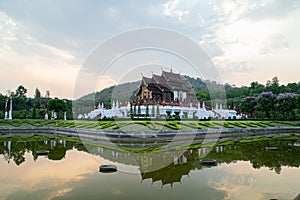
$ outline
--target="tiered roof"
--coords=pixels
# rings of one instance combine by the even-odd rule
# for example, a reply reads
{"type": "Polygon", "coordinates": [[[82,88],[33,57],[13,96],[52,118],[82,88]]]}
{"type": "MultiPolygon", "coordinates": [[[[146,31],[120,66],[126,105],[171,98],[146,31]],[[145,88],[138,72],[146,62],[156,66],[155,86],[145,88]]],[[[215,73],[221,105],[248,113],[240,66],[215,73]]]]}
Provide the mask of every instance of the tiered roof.
{"type": "Polygon", "coordinates": [[[179,91],[188,91],[192,89],[192,88],[188,82],[187,80],[183,80],[179,73],[168,72],[162,71],[162,75],[161,76],[153,74],[152,77],[152,78],[143,77],[144,83],[148,85],[151,83],[154,83],[160,86],[165,87],[172,91],[176,90],[179,91]]]}
{"type": "MultiPolygon", "coordinates": [[[[142,84],[146,85],[148,89],[154,93],[165,92],[169,92],[180,91],[187,92],[188,96],[194,96],[194,92],[188,80],[183,79],[179,73],[177,73],[162,71],[162,75],[157,75],[153,74],[151,78],[146,77],[142,76],[142,84]]],[[[137,93],[140,93],[140,89],[139,92],[137,93]]]]}

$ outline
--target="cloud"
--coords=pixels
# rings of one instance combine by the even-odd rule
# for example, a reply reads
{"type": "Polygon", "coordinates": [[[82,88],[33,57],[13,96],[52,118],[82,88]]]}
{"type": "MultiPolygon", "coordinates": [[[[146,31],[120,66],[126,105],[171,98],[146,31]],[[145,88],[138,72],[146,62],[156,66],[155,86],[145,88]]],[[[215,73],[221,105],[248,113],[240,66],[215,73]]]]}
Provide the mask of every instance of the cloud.
{"type": "Polygon", "coordinates": [[[219,14],[227,17],[228,24],[238,20],[245,19],[249,20],[258,21],[273,19],[280,19],[291,14],[292,12],[297,10],[300,6],[300,2],[297,0],[289,0],[285,1],[277,0],[242,0],[240,1],[224,0],[222,4],[217,5],[212,3],[215,7],[215,9],[219,14]]]}
{"type": "Polygon", "coordinates": [[[297,10],[300,6],[300,2],[297,0],[289,0],[285,1],[279,0],[264,0],[259,2],[252,0],[248,1],[248,5],[250,5],[251,6],[247,9],[245,11],[241,17],[244,17],[255,21],[260,20],[258,21],[265,19],[280,19],[283,17],[290,15],[292,12],[297,10]]]}
{"type": "MultiPolygon", "coordinates": [[[[298,68],[298,54],[300,48],[299,41],[300,28],[294,25],[300,20],[299,10],[300,0],[244,0],[238,1],[226,0],[222,1],[218,0],[201,1],[193,0],[186,1],[174,0],[135,1],[133,0],[113,2],[109,1],[94,1],[88,5],[84,0],[73,1],[69,0],[54,2],[50,0],[41,1],[34,1],[30,4],[22,0],[16,0],[15,4],[5,0],[0,2],[0,57],[1,73],[13,73],[15,79],[6,76],[2,77],[0,88],[1,92],[17,86],[16,80],[33,87],[39,83],[39,88],[46,87],[54,91],[62,91],[61,82],[65,83],[65,91],[69,91],[68,96],[72,96],[72,85],[75,80],[79,66],[88,55],[97,45],[113,35],[132,29],[144,27],[160,27],[174,30],[180,32],[197,41],[208,54],[219,65],[223,71],[231,74],[233,78],[228,77],[229,81],[235,83],[234,72],[250,74],[256,77],[260,76],[263,82],[277,73],[281,80],[287,80],[296,73],[290,75],[281,69],[277,68],[279,64],[289,63],[288,72],[298,68]],[[274,68],[267,73],[260,74],[267,68],[274,68]],[[280,52],[280,59],[277,57],[280,52]],[[278,61],[274,62],[275,57],[278,61]]],[[[66,92],[59,92],[58,96],[62,93],[66,96],[66,92]]]]}
{"type": "Polygon", "coordinates": [[[251,77],[263,82],[269,77],[276,75],[282,77],[286,80],[293,79],[294,75],[283,71],[281,67],[283,63],[289,63],[288,69],[296,68],[298,62],[294,62],[296,51],[300,48],[296,33],[300,34],[300,29],[292,24],[300,19],[299,12],[300,1],[292,0],[288,2],[284,2],[277,0],[262,0],[264,1],[250,0],[234,1],[228,0],[222,1],[222,3],[213,0],[209,2],[213,9],[212,14],[205,17],[205,33],[201,37],[200,44],[208,53],[212,58],[214,64],[218,66],[228,81],[235,83],[239,82],[239,84],[246,81],[250,81],[251,77]],[[235,81],[234,76],[244,76],[246,73],[250,76],[242,81],[235,81]],[[281,55],[279,60],[278,54],[281,55]],[[265,69],[272,69],[271,71],[265,69]]]}
{"type": "Polygon", "coordinates": [[[283,35],[279,33],[274,33],[276,34],[271,35],[263,40],[261,45],[261,49],[260,50],[261,54],[264,54],[275,53],[282,49],[288,49],[289,47],[289,45],[286,39],[283,35]]]}
{"type": "Polygon", "coordinates": [[[182,21],[184,15],[190,14],[188,10],[182,11],[184,10],[180,10],[177,8],[179,3],[179,0],[171,0],[169,1],[164,4],[163,5],[164,8],[163,13],[164,15],[169,17],[174,18],[179,21],[182,21]]]}
{"type": "Polygon", "coordinates": [[[12,165],[9,167],[3,165],[8,163],[2,162],[1,167],[3,173],[0,174],[1,185],[0,190],[1,196],[6,199],[30,199],[39,197],[45,199],[52,199],[56,197],[61,197],[71,192],[75,184],[84,180],[90,175],[96,173],[95,166],[99,165],[99,162],[94,159],[87,153],[76,151],[67,151],[65,160],[58,162],[51,162],[46,158],[40,157],[34,161],[30,152],[25,154],[25,158],[26,162],[19,166],[12,165]],[[80,159],[85,159],[85,162],[80,162],[80,159]],[[12,168],[19,168],[16,170],[12,170],[12,168]],[[73,167],[75,163],[77,167],[73,167]],[[56,170],[59,166],[60,170],[56,170]]]}
{"type": "Polygon", "coordinates": [[[217,57],[214,57],[212,60],[215,65],[219,68],[222,73],[227,73],[238,72],[249,73],[254,70],[254,65],[249,62],[244,60],[242,61],[236,59],[228,56],[221,56],[217,57]]]}
{"type": "Polygon", "coordinates": [[[16,88],[18,85],[23,84],[29,87],[29,95],[32,95],[35,87],[37,87],[51,90],[52,94],[65,97],[72,97],[73,85],[79,66],[79,60],[69,52],[39,41],[31,36],[31,35],[25,32],[22,26],[18,26],[18,23],[4,13],[0,12],[1,17],[0,26],[3,29],[0,41],[0,53],[1,66],[0,71],[3,75],[0,80],[0,87],[1,91],[5,91],[16,88]],[[64,84],[64,88],[60,86],[64,84]]]}
{"type": "Polygon", "coordinates": [[[18,28],[17,27],[17,26],[11,18],[10,18],[4,13],[0,11],[0,41],[10,41],[17,40],[16,32],[18,28]]]}

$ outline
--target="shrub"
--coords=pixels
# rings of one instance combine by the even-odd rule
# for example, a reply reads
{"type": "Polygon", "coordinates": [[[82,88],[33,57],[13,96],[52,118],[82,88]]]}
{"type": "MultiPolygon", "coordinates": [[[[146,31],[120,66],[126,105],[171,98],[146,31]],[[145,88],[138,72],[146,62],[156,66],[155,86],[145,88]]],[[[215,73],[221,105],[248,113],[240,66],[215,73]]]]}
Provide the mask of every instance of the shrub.
{"type": "Polygon", "coordinates": [[[180,130],[181,128],[181,126],[176,122],[178,121],[175,121],[171,122],[165,122],[164,126],[171,129],[176,130],[180,130]]]}
{"type": "Polygon", "coordinates": [[[225,128],[233,128],[235,127],[227,122],[224,122],[223,125],[225,128]]]}

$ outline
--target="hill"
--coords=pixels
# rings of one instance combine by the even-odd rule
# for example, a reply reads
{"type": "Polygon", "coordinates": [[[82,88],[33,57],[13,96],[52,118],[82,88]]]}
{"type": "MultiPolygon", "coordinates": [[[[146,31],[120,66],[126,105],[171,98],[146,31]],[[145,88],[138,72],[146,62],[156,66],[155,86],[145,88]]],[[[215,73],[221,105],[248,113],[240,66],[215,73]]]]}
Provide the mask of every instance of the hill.
{"type": "Polygon", "coordinates": [[[100,103],[104,103],[104,105],[110,107],[111,105],[111,101],[113,100],[123,102],[128,101],[128,99],[134,98],[135,94],[137,91],[140,84],[140,81],[136,81],[134,82],[130,82],[112,86],[104,89],[95,93],[91,93],[84,96],[76,100],[77,101],[82,101],[80,102],[89,101],[95,101],[96,105],[100,103]]]}

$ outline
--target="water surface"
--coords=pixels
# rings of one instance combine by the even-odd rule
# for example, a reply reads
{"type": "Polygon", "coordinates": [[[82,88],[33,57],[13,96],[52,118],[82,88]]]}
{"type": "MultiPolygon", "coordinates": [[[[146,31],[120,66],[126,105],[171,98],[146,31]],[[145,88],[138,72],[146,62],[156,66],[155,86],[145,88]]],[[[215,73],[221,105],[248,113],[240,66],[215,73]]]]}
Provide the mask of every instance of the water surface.
{"type": "Polygon", "coordinates": [[[299,141],[297,137],[234,144],[190,149],[179,155],[176,151],[171,150],[145,157],[142,153],[133,153],[94,144],[84,145],[68,138],[41,136],[26,137],[0,138],[0,195],[0,199],[131,199],[196,199],[292,199],[300,193],[300,152],[299,141]],[[121,170],[115,173],[101,173],[97,171],[100,164],[115,163],[121,170]],[[208,166],[200,164],[199,160],[206,151],[210,151],[206,158],[218,160],[218,164],[214,166],[208,166]],[[151,167],[164,160],[170,161],[164,167],[158,168],[151,167]],[[43,156],[37,155],[37,150],[49,150],[49,155],[43,156]],[[279,149],[273,151],[266,151],[267,146],[275,146],[279,149]],[[125,171],[126,167],[135,169],[132,171],[125,171]]]}

